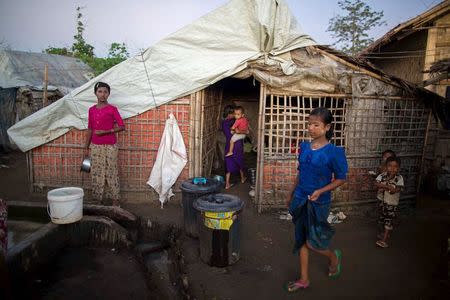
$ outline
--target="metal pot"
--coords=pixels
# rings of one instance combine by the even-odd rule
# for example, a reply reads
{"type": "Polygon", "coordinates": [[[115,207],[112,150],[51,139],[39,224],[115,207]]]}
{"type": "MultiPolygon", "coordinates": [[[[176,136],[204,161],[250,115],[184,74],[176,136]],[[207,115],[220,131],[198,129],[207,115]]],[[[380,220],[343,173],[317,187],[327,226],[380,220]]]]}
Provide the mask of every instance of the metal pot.
{"type": "Polygon", "coordinates": [[[85,157],[82,163],[80,171],[86,172],[89,173],[91,168],[91,158],[89,157],[85,157]]]}

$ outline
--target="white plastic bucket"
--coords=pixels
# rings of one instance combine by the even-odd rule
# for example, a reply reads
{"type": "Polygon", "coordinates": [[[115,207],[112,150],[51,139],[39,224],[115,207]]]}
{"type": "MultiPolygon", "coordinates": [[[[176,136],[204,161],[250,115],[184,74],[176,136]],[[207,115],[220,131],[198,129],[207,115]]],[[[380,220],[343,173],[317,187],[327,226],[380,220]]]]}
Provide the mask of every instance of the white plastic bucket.
{"type": "Polygon", "coordinates": [[[72,223],[78,221],[82,218],[83,204],[83,200],[84,192],[82,188],[74,187],[64,187],[66,188],[61,188],[50,190],[47,195],[48,202],[47,207],[47,212],[50,217],[52,222],[58,224],[65,224],[72,223]]]}

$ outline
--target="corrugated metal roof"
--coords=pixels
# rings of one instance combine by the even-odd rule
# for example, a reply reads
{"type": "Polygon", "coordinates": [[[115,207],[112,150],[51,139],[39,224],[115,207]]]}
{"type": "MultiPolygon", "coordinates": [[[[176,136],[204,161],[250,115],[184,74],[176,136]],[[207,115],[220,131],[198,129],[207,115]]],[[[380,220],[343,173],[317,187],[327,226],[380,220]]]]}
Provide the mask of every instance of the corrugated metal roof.
{"type": "Polygon", "coordinates": [[[58,55],[42,53],[36,53],[7,50],[0,50],[0,87],[5,88],[25,86],[29,86],[38,89],[42,88],[44,77],[44,70],[46,63],[48,66],[48,72],[49,88],[57,88],[66,95],[71,90],[87,82],[93,76],[93,70],[79,59],[75,58],[58,55]]]}

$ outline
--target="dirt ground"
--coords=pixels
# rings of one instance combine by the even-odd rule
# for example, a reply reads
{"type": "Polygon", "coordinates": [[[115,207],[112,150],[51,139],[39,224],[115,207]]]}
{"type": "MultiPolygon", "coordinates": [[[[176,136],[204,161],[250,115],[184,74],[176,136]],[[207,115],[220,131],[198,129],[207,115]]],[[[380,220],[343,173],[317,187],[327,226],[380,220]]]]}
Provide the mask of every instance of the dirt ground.
{"type": "MultiPolygon", "coordinates": [[[[257,214],[248,197],[248,183],[235,186],[228,193],[239,195],[246,203],[242,217],[241,248],[241,258],[235,265],[225,268],[210,267],[199,260],[198,240],[182,236],[182,242],[188,273],[190,287],[196,299],[288,299],[302,297],[309,299],[331,299],[344,298],[367,299],[377,298],[390,299],[444,299],[450,292],[447,274],[447,240],[450,236],[450,200],[426,196],[418,200],[418,206],[413,213],[401,216],[392,239],[391,247],[387,249],[380,249],[375,246],[375,222],[373,218],[350,215],[343,223],[336,225],[336,233],[331,247],[337,247],[343,250],[343,273],[337,281],[329,280],[326,275],[327,261],[314,253],[310,257],[310,271],[311,287],[294,295],[288,295],[283,287],[286,282],[298,277],[298,257],[292,254],[293,238],[293,226],[290,221],[280,220],[276,212],[257,214]]],[[[9,200],[46,200],[41,196],[32,196],[28,193],[26,175],[26,164],[22,155],[15,153],[9,155],[8,168],[0,168],[0,197],[9,200]]],[[[169,203],[162,211],[155,200],[141,204],[125,204],[124,208],[138,215],[148,216],[159,222],[175,224],[182,226],[182,211],[179,203],[169,203]]]]}
{"type": "Polygon", "coordinates": [[[114,249],[84,248],[69,248],[51,264],[51,270],[34,280],[38,296],[35,293],[34,297],[44,300],[61,299],[69,300],[84,299],[109,299],[113,300],[132,299],[140,300],[151,299],[151,292],[148,288],[146,282],[146,277],[142,267],[136,260],[133,253],[124,251],[119,252],[114,249]]]}

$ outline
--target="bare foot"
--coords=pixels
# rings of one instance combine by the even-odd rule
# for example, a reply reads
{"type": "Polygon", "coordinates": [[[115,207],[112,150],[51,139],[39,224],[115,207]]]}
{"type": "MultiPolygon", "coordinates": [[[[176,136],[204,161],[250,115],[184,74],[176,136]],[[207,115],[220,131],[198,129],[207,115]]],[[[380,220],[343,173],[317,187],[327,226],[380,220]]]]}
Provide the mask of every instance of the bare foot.
{"type": "Polygon", "coordinates": [[[245,183],[247,179],[247,177],[246,177],[242,179],[241,178],[241,183],[245,183]]]}
{"type": "Polygon", "coordinates": [[[234,184],[229,184],[231,185],[226,185],[225,188],[227,190],[234,186],[234,184]]]}
{"type": "Polygon", "coordinates": [[[233,155],[234,154],[230,152],[226,154],[225,157],[228,157],[233,155]]]}

